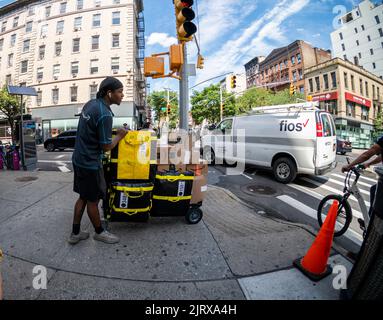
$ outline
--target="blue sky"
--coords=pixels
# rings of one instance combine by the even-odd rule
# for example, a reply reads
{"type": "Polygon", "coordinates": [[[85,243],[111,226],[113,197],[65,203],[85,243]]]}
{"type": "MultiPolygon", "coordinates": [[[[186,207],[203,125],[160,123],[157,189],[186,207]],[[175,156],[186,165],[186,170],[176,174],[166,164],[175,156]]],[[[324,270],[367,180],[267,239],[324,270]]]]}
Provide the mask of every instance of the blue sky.
{"type": "MultiPolygon", "coordinates": [[[[334,30],[333,23],[338,11],[332,12],[336,6],[343,6],[347,11],[361,1],[355,0],[236,0],[224,0],[220,1],[206,0],[194,0],[193,10],[199,12],[195,22],[199,27],[197,37],[199,41],[202,53],[205,58],[205,68],[201,70],[197,69],[197,77],[190,77],[190,86],[215,76],[231,71],[241,73],[245,71],[243,65],[254,57],[260,55],[268,55],[275,48],[286,45],[298,39],[305,40],[314,46],[331,50],[330,33],[334,30]]],[[[175,18],[172,0],[144,0],[146,48],[146,56],[159,52],[167,51],[171,44],[176,43],[175,18]]],[[[149,80],[152,91],[167,87],[178,90],[178,81],[174,79],[149,80]]],[[[189,42],[188,47],[188,53],[189,63],[195,63],[197,50],[194,42],[189,42]]],[[[0,1],[0,6],[14,1],[0,1]]]]}

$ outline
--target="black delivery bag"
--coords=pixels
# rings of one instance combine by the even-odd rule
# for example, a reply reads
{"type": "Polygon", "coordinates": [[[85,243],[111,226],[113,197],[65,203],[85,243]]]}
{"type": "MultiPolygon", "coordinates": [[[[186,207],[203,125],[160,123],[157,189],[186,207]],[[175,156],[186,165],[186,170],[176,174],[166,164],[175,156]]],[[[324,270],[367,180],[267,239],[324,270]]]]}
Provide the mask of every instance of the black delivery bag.
{"type": "Polygon", "coordinates": [[[157,172],[153,192],[153,206],[151,212],[151,216],[184,216],[189,211],[191,196],[194,177],[194,173],[188,171],[184,172],[180,172],[173,170],[169,170],[171,171],[157,172]]]}
{"type": "Polygon", "coordinates": [[[148,221],[149,215],[152,205],[151,195],[153,188],[153,184],[149,182],[135,183],[111,182],[107,200],[109,205],[107,219],[110,221],[116,221],[120,222],[127,221],[148,221]]]}

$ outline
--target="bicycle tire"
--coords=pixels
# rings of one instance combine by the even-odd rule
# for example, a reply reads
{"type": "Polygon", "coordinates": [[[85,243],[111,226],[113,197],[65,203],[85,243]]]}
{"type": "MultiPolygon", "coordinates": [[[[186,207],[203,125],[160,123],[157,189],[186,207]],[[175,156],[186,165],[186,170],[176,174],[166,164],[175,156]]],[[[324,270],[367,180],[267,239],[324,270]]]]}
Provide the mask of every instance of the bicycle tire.
{"type": "Polygon", "coordinates": [[[342,196],[333,194],[327,196],[323,198],[319,204],[317,212],[317,218],[320,228],[323,224],[322,215],[326,216],[327,218],[327,211],[324,215],[322,212],[324,206],[327,201],[332,200],[337,200],[339,203],[338,213],[337,219],[338,224],[343,225],[340,229],[341,230],[335,230],[334,233],[334,237],[338,237],[344,234],[347,230],[352,220],[352,210],[347,200],[343,199],[342,196]],[[340,213],[343,208],[344,208],[345,216],[345,223],[338,221],[339,212],[340,213]]]}

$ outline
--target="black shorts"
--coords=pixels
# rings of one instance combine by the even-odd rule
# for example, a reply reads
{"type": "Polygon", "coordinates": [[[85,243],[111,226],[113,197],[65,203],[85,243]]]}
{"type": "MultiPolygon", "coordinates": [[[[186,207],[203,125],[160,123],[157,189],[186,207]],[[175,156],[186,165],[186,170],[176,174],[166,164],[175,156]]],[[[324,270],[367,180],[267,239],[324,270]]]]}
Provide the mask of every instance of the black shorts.
{"type": "Polygon", "coordinates": [[[92,202],[96,202],[100,199],[104,199],[106,194],[106,186],[103,169],[96,170],[92,170],[79,167],[73,164],[74,174],[74,180],[73,191],[79,194],[82,200],[86,200],[92,202]]]}

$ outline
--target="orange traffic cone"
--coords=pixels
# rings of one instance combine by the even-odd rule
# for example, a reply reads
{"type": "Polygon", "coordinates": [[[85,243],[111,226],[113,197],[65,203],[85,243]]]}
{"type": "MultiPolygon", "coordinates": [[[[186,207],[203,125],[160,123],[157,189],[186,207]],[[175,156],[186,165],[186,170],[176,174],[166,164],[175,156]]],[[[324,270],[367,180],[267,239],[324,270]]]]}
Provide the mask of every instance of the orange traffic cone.
{"type": "Polygon", "coordinates": [[[332,268],[327,263],[332,245],[333,238],[339,202],[335,200],[332,205],[326,218],[317,236],[312,245],[304,257],[298,259],[293,262],[294,265],[313,281],[318,281],[332,273],[332,268]]]}

